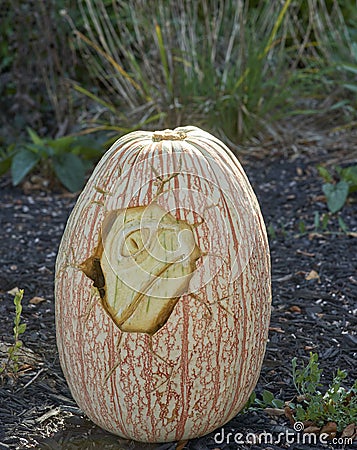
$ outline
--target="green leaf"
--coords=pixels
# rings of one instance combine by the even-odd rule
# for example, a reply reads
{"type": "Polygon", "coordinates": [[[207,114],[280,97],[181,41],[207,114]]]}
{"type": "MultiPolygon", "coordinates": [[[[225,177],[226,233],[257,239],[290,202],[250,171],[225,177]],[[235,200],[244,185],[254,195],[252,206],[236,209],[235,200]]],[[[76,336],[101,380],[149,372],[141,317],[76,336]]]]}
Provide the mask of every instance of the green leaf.
{"type": "Polygon", "coordinates": [[[304,234],[306,231],[306,227],[304,221],[300,220],[298,225],[299,229],[299,233],[302,234],[304,234]]]}
{"type": "Polygon", "coordinates": [[[264,390],[262,394],[262,397],[265,404],[271,404],[274,399],[274,395],[270,391],[264,390]]]}
{"type": "Polygon", "coordinates": [[[256,393],[253,391],[249,398],[249,402],[251,406],[255,401],[256,399],[256,393]]]}
{"type": "Polygon", "coordinates": [[[256,395],[254,391],[253,391],[245,405],[241,412],[244,414],[249,408],[254,409],[254,404],[256,400],[256,395]]]}
{"type": "Polygon", "coordinates": [[[344,233],[347,233],[348,232],[348,228],[346,224],[342,218],[342,217],[339,216],[338,218],[338,222],[341,229],[344,233]]]}
{"type": "Polygon", "coordinates": [[[71,153],[60,155],[53,158],[53,168],[56,175],[60,181],[69,191],[73,192],[77,192],[83,187],[85,179],[85,171],[83,163],[79,157],[71,153]]]}
{"type": "Polygon", "coordinates": [[[342,100],[338,102],[329,107],[328,110],[335,110],[340,108],[349,104],[349,101],[347,100],[342,100]]]}
{"type": "Polygon", "coordinates": [[[13,348],[15,351],[21,348],[22,346],[22,341],[18,340],[17,340],[14,345],[13,348]]]}
{"type": "Polygon", "coordinates": [[[103,155],[104,151],[103,145],[98,141],[85,136],[81,137],[77,137],[73,142],[73,147],[72,145],[71,153],[82,156],[80,157],[87,160],[96,160],[103,155]]]}
{"type": "Polygon", "coordinates": [[[47,142],[48,147],[49,146],[53,149],[54,153],[52,154],[60,155],[58,154],[68,153],[72,152],[72,148],[75,141],[75,137],[73,136],[64,136],[62,137],[57,139],[49,140],[47,142]]]}
{"type": "Polygon", "coordinates": [[[341,181],[335,184],[327,183],[322,186],[322,189],[326,197],[327,201],[327,205],[331,213],[335,213],[341,209],[344,205],[346,201],[349,191],[349,187],[348,183],[344,181],[341,181]]]}
{"type": "Polygon", "coordinates": [[[26,328],[26,324],[24,323],[23,323],[19,325],[18,328],[18,335],[23,334],[25,332],[26,328]]]}
{"type": "Polygon", "coordinates": [[[352,73],[357,75],[357,65],[347,64],[343,64],[342,66],[341,64],[341,68],[352,73]]]}
{"type": "Polygon", "coordinates": [[[292,366],[293,372],[295,372],[297,365],[297,359],[295,356],[292,360],[292,366]]]}
{"type": "Polygon", "coordinates": [[[315,211],[314,214],[314,226],[315,230],[318,230],[320,225],[320,217],[318,211],[315,211]]]}
{"type": "Polygon", "coordinates": [[[37,145],[43,145],[44,143],[43,139],[42,139],[38,136],[36,132],[29,127],[27,127],[27,131],[33,143],[37,145]]]}
{"type": "Polygon", "coordinates": [[[285,402],[283,400],[274,398],[271,403],[272,403],[272,404],[275,408],[279,408],[280,409],[284,407],[285,406],[285,402]]]}
{"type": "Polygon", "coordinates": [[[330,173],[326,168],[322,166],[318,166],[317,169],[319,174],[326,182],[330,183],[333,181],[333,177],[330,173]]]}
{"type": "Polygon", "coordinates": [[[348,375],[346,370],[342,370],[338,368],[337,371],[336,376],[335,374],[335,379],[342,380],[343,380],[348,377],[346,376],[348,375]]]}
{"type": "Polygon", "coordinates": [[[162,34],[160,25],[156,23],[155,28],[158,45],[160,54],[161,62],[165,76],[164,76],[167,89],[170,95],[171,94],[173,93],[172,75],[170,73],[170,71],[167,56],[167,49],[168,49],[167,45],[165,45],[162,34]]]}
{"type": "Polygon", "coordinates": [[[322,220],[321,227],[323,231],[326,231],[328,226],[329,218],[329,217],[328,213],[327,213],[323,215],[322,220]]]}
{"type": "Polygon", "coordinates": [[[31,170],[36,166],[40,159],[39,155],[27,149],[22,149],[15,154],[12,160],[11,167],[11,173],[14,186],[18,185],[31,170]]]}
{"type": "Polygon", "coordinates": [[[45,160],[54,155],[54,151],[44,140],[44,142],[40,144],[36,144],[32,143],[26,145],[27,149],[35,154],[39,155],[39,157],[45,160]]]}
{"type": "Polygon", "coordinates": [[[349,185],[349,192],[355,192],[357,189],[357,165],[356,165],[345,168],[341,169],[340,169],[339,173],[341,178],[341,180],[346,181],[349,185]]]}
{"type": "Polygon", "coordinates": [[[8,172],[11,166],[12,160],[12,155],[8,155],[10,156],[6,156],[0,159],[0,176],[1,176],[8,172]]]}
{"type": "Polygon", "coordinates": [[[343,84],[344,87],[349,90],[353,92],[357,93],[357,85],[351,84],[346,83],[348,84],[343,84]]]}

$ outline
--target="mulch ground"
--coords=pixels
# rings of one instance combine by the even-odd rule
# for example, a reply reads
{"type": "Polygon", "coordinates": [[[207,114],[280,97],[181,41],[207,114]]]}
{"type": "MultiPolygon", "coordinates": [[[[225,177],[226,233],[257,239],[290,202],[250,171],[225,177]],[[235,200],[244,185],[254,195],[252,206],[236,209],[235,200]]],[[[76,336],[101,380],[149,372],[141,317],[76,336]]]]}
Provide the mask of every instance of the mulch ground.
{"type": "MultiPolygon", "coordinates": [[[[306,362],[311,351],[319,354],[320,367],[325,371],[322,381],[326,388],[337,368],[348,370],[349,375],[345,385],[352,386],[357,370],[357,209],[356,197],[351,199],[340,214],[347,227],[347,233],[340,229],[336,216],[330,217],[327,228],[323,231],[316,226],[316,218],[328,212],[316,168],[318,164],[357,164],[357,135],[351,132],[331,134],[322,131],[304,130],[281,142],[270,141],[259,150],[244,153],[241,159],[259,199],[269,233],[272,264],[273,306],[268,345],[260,379],[256,389],[257,395],[264,389],[271,391],[278,398],[291,401],[295,394],[291,374],[291,361],[293,357],[306,362]]],[[[294,442],[250,445],[234,443],[233,437],[221,443],[214,440],[215,433],[189,442],[151,445],[126,441],[103,431],[87,419],[72,399],[59,365],[55,339],[53,281],[56,254],[65,223],[77,197],[60,190],[54,191],[36,188],[37,179],[15,189],[8,178],[1,178],[0,183],[0,268],[0,357],[6,354],[6,343],[11,343],[14,313],[13,296],[7,292],[17,287],[25,290],[23,302],[23,321],[28,325],[23,337],[24,350],[22,371],[17,383],[5,378],[0,389],[0,449],[36,448],[41,449],[153,449],[160,450],[189,449],[196,450],[245,448],[262,449],[289,448],[293,449],[324,448],[343,448],[332,444],[311,446],[295,436],[294,442]]],[[[285,416],[273,417],[262,411],[252,411],[238,416],[224,426],[225,434],[270,432],[277,436],[280,432],[293,431],[291,423],[285,416]]]]}

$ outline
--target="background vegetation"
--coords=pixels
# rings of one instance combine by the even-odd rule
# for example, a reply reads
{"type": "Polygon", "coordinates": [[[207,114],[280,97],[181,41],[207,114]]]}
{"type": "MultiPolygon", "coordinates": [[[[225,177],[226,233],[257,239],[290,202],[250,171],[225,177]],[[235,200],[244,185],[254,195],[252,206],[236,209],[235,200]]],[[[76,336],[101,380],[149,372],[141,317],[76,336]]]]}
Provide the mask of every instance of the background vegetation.
{"type": "Polygon", "coordinates": [[[57,177],[69,190],[78,190],[83,183],[86,169],[98,158],[108,142],[119,135],[138,128],[152,129],[194,124],[218,135],[234,148],[261,133],[273,133],[276,124],[298,114],[317,115],[333,113],[341,125],[355,126],[357,97],[357,10],[355,0],[289,0],[269,2],[261,0],[159,0],[153,3],[142,0],[57,0],[39,1],[3,0],[1,9],[0,48],[0,175],[11,169],[14,183],[20,183],[29,172],[44,171],[47,177],[57,177]],[[81,174],[74,183],[75,172],[81,174]]]}

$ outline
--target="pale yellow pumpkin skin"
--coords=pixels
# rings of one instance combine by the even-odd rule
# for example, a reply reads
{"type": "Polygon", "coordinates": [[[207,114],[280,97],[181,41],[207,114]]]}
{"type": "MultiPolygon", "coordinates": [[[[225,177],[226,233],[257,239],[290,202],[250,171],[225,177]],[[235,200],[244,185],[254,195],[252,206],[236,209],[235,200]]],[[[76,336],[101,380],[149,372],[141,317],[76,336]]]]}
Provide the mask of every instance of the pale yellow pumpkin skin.
{"type": "Polygon", "coordinates": [[[223,425],[241,410],[255,386],[258,379],[267,341],[271,299],[270,259],[266,231],[256,197],[240,164],[225,145],[211,135],[195,127],[184,127],[172,131],[158,132],[133,132],[119,139],[102,158],[80,196],[67,223],[57,257],[55,289],[57,341],[61,365],[73,397],[91,420],[103,428],[123,437],[145,442],[166,442],[192,438],[204,435],[223,425]],[[159,227],[165,239],[170,235],[171,243],[164,247],[173,259],[153,266],[161,278],[146,282],[142,272],[152,265],[147,255],[139,252],[138,248],[151,232],[148,223],[161,211],[169,213],[159,227]],[[130,241],[133,247],[119,253],[117,268],[115,241],[106,247],[111,230],[126,239],[126,225],[112,225],[127,207],[129,220],[139,220],[146,207],[155,212],[143,221],[143,234],[138,241],[130,241]],[[178,247],[175,240],[180,231],[185,231],[177,238],[183,254],[174,254],[178,247]],[[112,285],[114,277],[122,283],[116,292],[112,285]],[[104,269],[100,276],[95,275],[98,266],[104,269]],[[175,278],[180,269],[185,278],[175,278]],[[146,329],[145,310],[149,314],[146,329]],[[127,301],[126,290],[133,300],[127,301]],[[143,293],[136,294],[139,285],[143,293]]]}

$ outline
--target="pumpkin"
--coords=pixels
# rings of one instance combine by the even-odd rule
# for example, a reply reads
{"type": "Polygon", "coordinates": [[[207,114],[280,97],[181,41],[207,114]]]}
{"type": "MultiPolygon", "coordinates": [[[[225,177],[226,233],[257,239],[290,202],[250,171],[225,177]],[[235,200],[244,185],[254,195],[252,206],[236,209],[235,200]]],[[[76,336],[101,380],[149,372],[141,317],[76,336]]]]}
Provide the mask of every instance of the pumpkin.
{"type": "Polygon", "coordinates": [[[257,199],[239,162],[224,144],[207,132],[192,126],[154,132],[132,132],[118,139],[100,161],[81,194],[69,218],[58,252],[55,284],[57,341],[61,365],[74,399],[91,420],[106,430],[126,438],[146,442],[168,442],[202,436],[223,425],[239,412],[247,401],[258,379],[266,344],[271,302],[270,260],[266,232],[257,199]]]}

